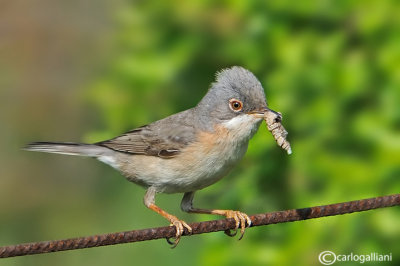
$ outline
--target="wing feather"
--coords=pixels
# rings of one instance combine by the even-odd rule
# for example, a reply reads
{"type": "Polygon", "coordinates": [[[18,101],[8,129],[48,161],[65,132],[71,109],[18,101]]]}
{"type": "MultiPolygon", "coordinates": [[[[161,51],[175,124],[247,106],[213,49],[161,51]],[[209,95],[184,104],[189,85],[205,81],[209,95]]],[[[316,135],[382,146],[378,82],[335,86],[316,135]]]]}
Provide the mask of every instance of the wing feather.
{"type": "Polygon", "coordinates": [[[179,154],[181,150],[194,140],[195,136],[195,131],[194,126],[189,122],[194,120],[190,119],[191,114],[190,109],[188,110],[166,118],[145,126],[134,129],[112,139],[96,143],[96,145],[103,146],[119,152],[152,156],[157,156],[163,158],[172,158],[179,154]]]}

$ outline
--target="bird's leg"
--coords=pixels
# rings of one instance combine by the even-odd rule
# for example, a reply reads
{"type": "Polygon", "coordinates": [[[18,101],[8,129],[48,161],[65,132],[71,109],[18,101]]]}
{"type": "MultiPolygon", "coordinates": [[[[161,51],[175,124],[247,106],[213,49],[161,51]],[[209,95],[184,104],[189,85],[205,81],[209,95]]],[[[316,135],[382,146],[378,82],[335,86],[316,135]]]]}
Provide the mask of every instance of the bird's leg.
{"type": "Polygon", "coordinates": [[[175,241],[173,242],[168,239],[167,238],[168,243],[172,245],[172,248],[176,247],[179,242],[182,235],[184,231],[184,228],[186,228],[190,234],[192,232],[192,228],[185,222],[179,219],[175,216],[168,213],[159,207],[155,205],[155,196],[156,192],[154,188],[150,187],[146,192],[144,199],[144,204],[150,209],[156,212],[168,220],[171,224],[171,226],[175,226],[176,230],[175,241]]]}
{"type": "Polygon", "coordinates": [[[235,233],[232,233],[228,230],[224,232],[229,236],[235,236],[240,226],[241,234],[239,240],[243,238],[245,230],[245,228],[251,226],[252,221],[248,215],[244,213],[239,211],[229,210],[218,210],[220,209],[212,210],[194,208],[193,205],[194,192],[186,192],[183,197],[181,204],[181,209],[186,212],[191,213],[195,213],[212,214],[224,216],[228,218],[233,218],[236,223],[235,233]]]}

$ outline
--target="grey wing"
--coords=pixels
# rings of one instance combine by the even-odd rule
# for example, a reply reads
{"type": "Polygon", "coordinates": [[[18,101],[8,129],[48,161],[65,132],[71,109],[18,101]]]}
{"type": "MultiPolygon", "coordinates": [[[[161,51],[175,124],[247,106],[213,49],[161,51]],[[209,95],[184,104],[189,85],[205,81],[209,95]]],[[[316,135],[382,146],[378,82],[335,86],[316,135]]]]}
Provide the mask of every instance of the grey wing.
{"type": "Polygon", "coordinates": [[[177,119],[170,119],[173,117],[155,122],[149,125],[134,129],[122,135],[115,138],[97,143],[95,144],[97,145],[106,147],[116,151],[134,154],[139,154],[151,156],[156,156],[164,158],[171,158],[179,154],[181,150],[194,140],[195,136],[195,132],[194,127],[185,123],[176,123],[177,119]],[[170,123],[174,120],[174,124],[170,123]]]}

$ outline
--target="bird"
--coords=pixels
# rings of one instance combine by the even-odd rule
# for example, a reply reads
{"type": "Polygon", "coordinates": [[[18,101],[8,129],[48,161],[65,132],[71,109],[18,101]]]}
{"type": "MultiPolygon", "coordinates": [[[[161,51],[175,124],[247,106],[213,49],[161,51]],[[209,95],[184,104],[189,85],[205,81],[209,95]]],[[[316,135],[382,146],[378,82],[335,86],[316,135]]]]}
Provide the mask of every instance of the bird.
{"type": "Polygon", "coordinates": [[[121,135],[111,139],[91,144],[66,142],[34,142],[27,145],[24,150],[71,155],[93,157],[117,170],[128,180],[145,188],[144,205],[167,219],[176,229],[174,241],[169,241],[175,248],[186,228],[188,234],[192,233],[192,229],[187,223],[156,205],[155,199],[156,193],[183,193],[181,208],[184,212],[220,215],[235,219],[235,233],[226,233],[231,236],[235,235],[240,228],[240,240],[243,236],[246,228],[251,226],[251,219],[246,213],[234,210],[210,209],[211,210],[193,207],[193,199],[196,192],[215,183],[224,177],[243,157],[247,150],[250,139],[254,136],[267,112],[275,112],[268,108],[264,90],[260,82],[252,72],[240,66],[234,66],[217,72],[215,81],[211,84],[206,94],[195,107],[180,112],[138,128],[129,131],[121,135]]]}

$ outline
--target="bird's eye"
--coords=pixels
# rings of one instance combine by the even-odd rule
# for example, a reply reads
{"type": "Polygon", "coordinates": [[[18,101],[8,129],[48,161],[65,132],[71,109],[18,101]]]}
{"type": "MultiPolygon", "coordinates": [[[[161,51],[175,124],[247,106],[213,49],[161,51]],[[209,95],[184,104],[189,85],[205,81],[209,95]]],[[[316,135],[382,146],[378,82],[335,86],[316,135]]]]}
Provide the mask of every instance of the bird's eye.
{"type": "Polygon", "coordinates": [[[230,103],[230,107],[233,111],[237,112],[242,110],[243,106],[243,104],[240,100],[234,99],[232,99],[228,102],[230,103]]]}

